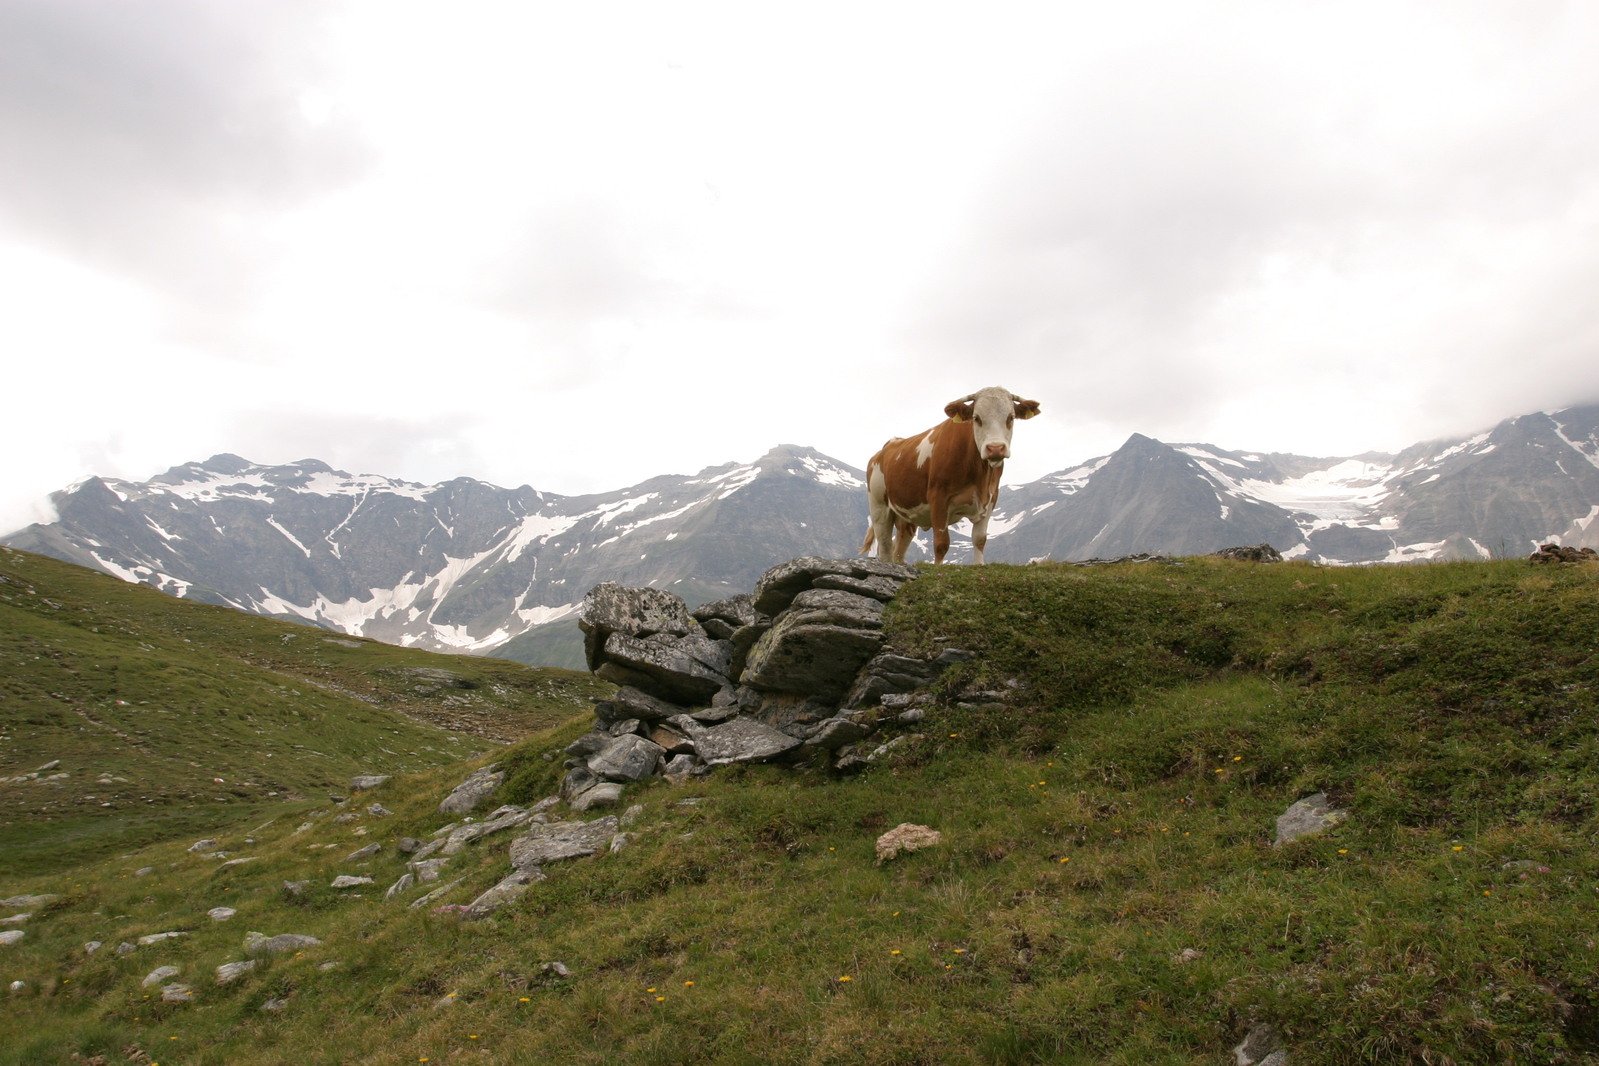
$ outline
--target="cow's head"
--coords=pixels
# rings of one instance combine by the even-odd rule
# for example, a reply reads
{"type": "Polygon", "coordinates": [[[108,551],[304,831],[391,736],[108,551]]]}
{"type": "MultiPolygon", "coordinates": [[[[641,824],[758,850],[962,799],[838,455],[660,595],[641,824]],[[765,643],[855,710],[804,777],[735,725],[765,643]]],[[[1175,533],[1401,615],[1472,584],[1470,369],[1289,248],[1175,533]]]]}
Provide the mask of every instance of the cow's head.
{"type": "Polygon", "coordinates": [[[972,422],[974,440],[979,457],[994,467],[1008,459],[1014,419],[1030,419],[1040,412],[1038,401],[1023,399],[1000,387],[989,387],[947,405],[944,413],[955,422],[972,422]]]}

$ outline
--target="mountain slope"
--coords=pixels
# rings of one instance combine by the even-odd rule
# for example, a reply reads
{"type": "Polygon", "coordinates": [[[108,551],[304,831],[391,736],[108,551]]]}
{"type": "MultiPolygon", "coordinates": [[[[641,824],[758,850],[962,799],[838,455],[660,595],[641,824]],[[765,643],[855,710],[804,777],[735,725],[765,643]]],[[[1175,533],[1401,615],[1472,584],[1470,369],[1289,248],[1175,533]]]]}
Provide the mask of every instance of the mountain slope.
{"type": "MultiPolygon", "coordinates": [[[[634,811],[621,850],[546,865],[547,878],[485,921],[463,922],[458,907],[505,876],[510,834],[485,838],[452,856],[429,907],[382,898],[406,867],[401,838],[427,839],[448,822],[437,801],[474,766],[492,757],[512,773],[494,802],[529,803],[553,791],[564,746],[589,725],[577,720],[470,763],[421,770],[354,799],[212,834],[249,863],[226,870],[181,840],[35,877],[1,871],[0,896],[51,892],[0,951],[17,990],[0,1013],[0,1063],[71,1062],[71,1056],[254,1064],[440,1062],[775,1063],[1220,1062],[1261,1023],[1276,1029],[1293,1062],[1599,1062],[1599,976],[1588,932],[1598,924],[1599,662],[1599,567],[1496,562],[1351,569],[1183,559],[1180,564],[943,568],[913,580],[885,616],[890,639],[904,652],[959,646],[977,654],[948,673],[919,726],[859,778],[757,765],[629,789],[634,811]],[[1274,847],[1274,821],[1294,801],[1319,791],[1349,817],[1325,833],[1274,847]],[[311,934],[320,941],[222,983],[215,967],[242,959],[246,931],[311,934]],[[904,821],[940,830],[939,845],[878,864],[873,841],[904,821]],[[172,965],[194,1000],[168,1004],[145,975],[172,965]],[[333,889],[338,875],[371,876],[367,887],[333,889]],[[188,934],[156,944],[137,941],[166,929],[188,934]]],[[[197,762],[216,754],[199,736],[197,762]]]]}
{"type": "Polygon", "coordinates": [[[503,742],[566,717],[603,686],[586,675],[532,670],[493,659],[445,658],[170,598],[76,566],[0,547],[0,846],[13,870],[70,861],[192,827],[235,821],[265,807],[344,790],[355,773],[404,773],[458,760],[490,742],[503,742]]]}

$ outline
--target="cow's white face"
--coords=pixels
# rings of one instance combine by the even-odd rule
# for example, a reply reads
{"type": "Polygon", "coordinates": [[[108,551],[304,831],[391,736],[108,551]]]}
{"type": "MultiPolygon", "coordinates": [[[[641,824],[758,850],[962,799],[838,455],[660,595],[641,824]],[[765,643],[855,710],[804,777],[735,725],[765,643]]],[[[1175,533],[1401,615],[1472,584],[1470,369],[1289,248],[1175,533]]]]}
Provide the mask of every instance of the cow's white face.
{"type": "Polygon", "coordinates": [[[974,441],[979,457],[994,468],[1009,458],[1013,426],[1016,418],[1031,418],[1039,413],[1039,404],[1035,401],[1021,399],[1002,387],[988,387],[946,406],[946,414],[957,422],[968,421],[972,422],[974,441]]]}

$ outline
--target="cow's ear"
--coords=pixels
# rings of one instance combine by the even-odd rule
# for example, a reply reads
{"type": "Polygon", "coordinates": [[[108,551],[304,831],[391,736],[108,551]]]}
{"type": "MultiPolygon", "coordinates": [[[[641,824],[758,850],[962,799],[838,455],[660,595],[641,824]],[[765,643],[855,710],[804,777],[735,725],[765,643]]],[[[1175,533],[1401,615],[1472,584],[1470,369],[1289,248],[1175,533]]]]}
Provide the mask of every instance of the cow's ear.
{"type": "Polygon", "coordinates": [[[975,394],[959,400],[953,401],[946,405],[945,410],[946,416],[956,423],[969,421],[972,417],[975,404],[975,394]]]}
{"type": "Polygon", "coordinates": [[[1013,396],[1014,412],[1015,416],[1022,419],[1030,419],[1040,413],[1040,405],[1038,401],[1021,399],[1013,396]]]}

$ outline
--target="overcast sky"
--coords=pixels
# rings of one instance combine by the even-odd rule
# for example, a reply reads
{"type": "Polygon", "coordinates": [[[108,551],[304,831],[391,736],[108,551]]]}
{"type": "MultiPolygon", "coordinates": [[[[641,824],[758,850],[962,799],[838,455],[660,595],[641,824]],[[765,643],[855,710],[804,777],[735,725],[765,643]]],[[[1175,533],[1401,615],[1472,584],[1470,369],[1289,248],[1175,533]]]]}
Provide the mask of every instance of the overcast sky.
{"type": "Polygon", "coordinates": [[[315,457],[344,469],[432,483],[460,475],[574,495],[757,456],[778,443],[806,444],[860,467],[884,439],[932,426],[948,401],[994,383],[1042,403],[1042,416],[1018,426],[1007,481],[1026,481],[1116,448],[1130,433],[1237,448],[1336,456],[1473,431],[1512,415],[1599,398],[1599,3],[1004,3],[992,4],[399,3],[394,0],[0,0],[0,530],[37,519],[47,493],[90,474],[138,479],[225,450],[265,464],[315,457]]]}

